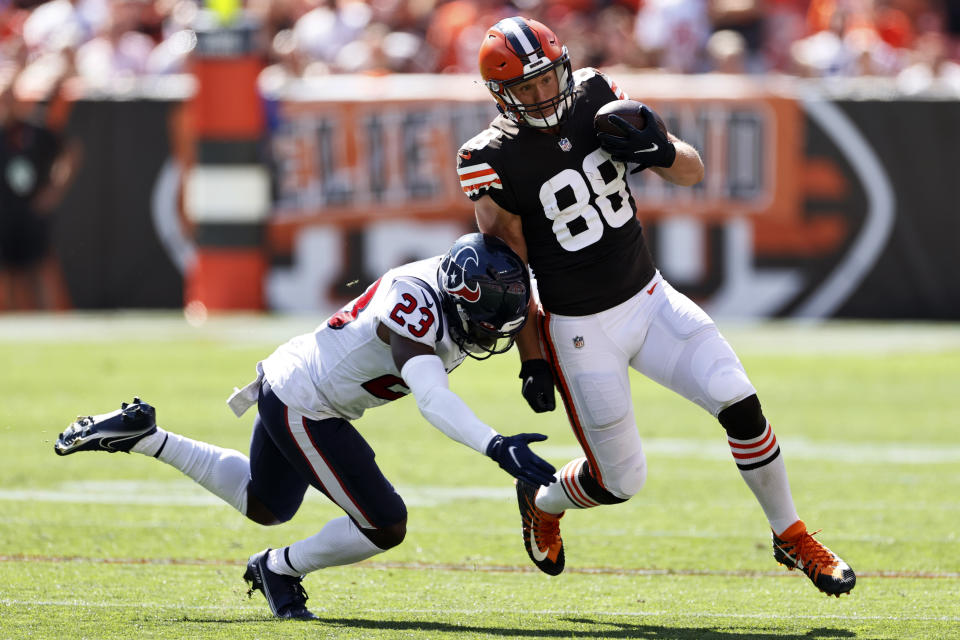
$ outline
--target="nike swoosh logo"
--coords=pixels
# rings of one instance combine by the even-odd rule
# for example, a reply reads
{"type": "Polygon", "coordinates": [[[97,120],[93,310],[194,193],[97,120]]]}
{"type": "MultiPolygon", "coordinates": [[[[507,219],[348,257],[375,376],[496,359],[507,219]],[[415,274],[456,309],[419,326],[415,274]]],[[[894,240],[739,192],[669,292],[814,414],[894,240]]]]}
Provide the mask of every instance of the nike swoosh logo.
{"type": "Polygon", "coordinates": [[[644,153],[658,151],[659,147],[655,142],[652,146],[646,149],[641,149],[636,151],[636,153],[644,153]]]}
{"type": "Polygon", "coordinates": [[[433,302],[429,301],[431,300],[426,300],[425,303],[425,307],[428,309],[432,309],[433,307],[433,302]]]}
{"type": "Polygon", "coordinates": [[[652,295],[656,287],[659,283],[657,282],[648,289],[647,288],[647,293],[650,295],[652,295]]]}
{"type": "Polygon", "coordinates": [[[514,452],[515,446],[510,446],[508,449],[508,453],[513,460],[517,467],[520,467],[521,465],[514,452]]]}
{"type": "Polygon", "coordinates": [[[540,562],[547,558],[548,551],[541,551],[536,543],[534,535],[532,528],[528,533],[529,546],[531,550],[532,555],[535,561],[540,562]]]}
{"type": "Polygon", "coordinates": [[[781,546],[777,544],[777,548],[782,552],[783,552],[785,557],[793,562],[796,567],[797,568],[802,570],[804,568],[801,560],[798,555],[793,555],[781,546]]]}

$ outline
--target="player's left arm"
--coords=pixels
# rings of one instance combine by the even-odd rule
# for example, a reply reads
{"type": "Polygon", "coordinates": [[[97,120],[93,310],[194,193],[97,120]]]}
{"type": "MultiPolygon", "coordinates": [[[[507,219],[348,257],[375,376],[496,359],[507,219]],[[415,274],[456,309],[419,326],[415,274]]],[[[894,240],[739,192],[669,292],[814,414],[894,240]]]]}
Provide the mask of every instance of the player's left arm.
{"type": "Polygon", "coordinates": [[[505,437],[480,420],[461,398],[449,388],[448,376],[442,361],[432,348],[423,343],[412,340],[391,330],[386,331],[394,361],[406,385],[414,396],[421,414],[436,428],[452,439],[466,445],[496,461],[500,467],[515,477],[534,484],[547,485],[554,481],[555,468],[530,450],[529,443],[547,439],[545,435],[528,433],[505,437]]]}
{"type": "MultiPolygon", "coordinates": [[[[598,132],[598,138],[602,147],[618,160],[639,165],[633,172],[649,168],[665,180],[680,186],[691,186],[701,181],[704,176],[704,167],[700,156],[695,148],[668,131],[662,118],[646,105],[641,105],[641,113],[644,117],[645,126],[640,130],[617,115],[608,116],[608,120],[621,130],[620,135],[607,132],[598,132]]],[[[627,94],[615,90],[612,81],[607,79],[615,96],[619,99],[625,99],[627,94]]]]}
{"type": "Polygon", "coordinates": [[[672,165],[668,167],[651,167],[649,168],[663,179],[680,186],[691,186],[700,182],[704,176],[704,165],[698,152],[694,147],[678,138],[671,133],[667,133],[667,138],[673,145],[676,151],[676,156],[672,165]]]}
{"type": "Polygon", "coordinates": [[[452,439],[468,446],[481,453],[485,452],[488,445],[497,434],[495,430],[481,421],[459,396],[449,389],[448,375],[440,358],[430,346],[390,330],[379,332],[380,336],[387,339],[391,347],[392,358],[406,385],[412,392],[422,415],[435,427],[452,439]]]}

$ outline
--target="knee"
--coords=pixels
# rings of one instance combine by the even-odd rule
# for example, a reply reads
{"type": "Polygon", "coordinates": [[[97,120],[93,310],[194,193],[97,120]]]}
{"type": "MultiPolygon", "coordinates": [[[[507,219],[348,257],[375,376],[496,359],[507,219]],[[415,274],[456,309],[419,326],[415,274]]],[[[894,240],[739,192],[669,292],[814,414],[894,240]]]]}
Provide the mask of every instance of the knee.
{"type": "Polygon", "coordinates": [[[737,440],[747,440],[761,436],[766,428],[767,421],[762,412],[761,405],[755,393],[737,402],[722,410],[718,415],[718,419],[730,438],[737,440]]]}
{"type": "Polygon", "coordinates": [[[405,537],[406,531],[406,517],[399,522],[385,527],[374,529],[361,529],[361,531],[371,542],[379,548],[385,550],[395,547],[402,543],[405,537]]]}
{"type": "Polygon", "coordinates": [[[620,501],[625,501],[640,492],[645,484],[647,473],[645,459],[641,457],[639,460],[633,460],[628,466],[624,468],[618,473],[605,481],[606,488],[608,492],[620,499],[620,501]]]}
{"type": "Polygon", "coordinates": [[[640,449],[616,463],[602,465],[599,474],[595,473],[591,466],[584,464],[578,478],[581,486],[590,498],[601,504],[615,504],[624,502],[640,491],[645,484],[647,473],[645,457],[640,449]]]}
{"type": "Polygon", "coordinates": [[[247,500],[246,517],[256,523],[266,526],[271,526],[281,524],[290,520],[293,514],[281,514],[277,515],[262,502],[255,495],[250,492],[248,487],[247,500]]]}
{"type": "Polygon", "coordinates": [[[718,332],[714,329],[703,333],[690,344],[684,352],[684,360],[689,363],[686,369],[680,368],[677,374],[680,386],[689,386],[693,397],[689,398],[716,416],[723,409],[748,397],[756,392],[737,356],[718,332]]]}

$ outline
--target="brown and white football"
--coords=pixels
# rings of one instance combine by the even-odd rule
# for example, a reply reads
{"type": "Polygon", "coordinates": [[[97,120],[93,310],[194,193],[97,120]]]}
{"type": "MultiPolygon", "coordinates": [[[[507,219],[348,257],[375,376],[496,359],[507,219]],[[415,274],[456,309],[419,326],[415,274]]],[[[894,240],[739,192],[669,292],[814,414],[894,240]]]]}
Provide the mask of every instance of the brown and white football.
{"type": "MultiPolygon", "coordinates": [[[[602,132],[620,136],[624,133],[608,119],[610,115],[617,115],[636,128],[643,130],[646,125],[646,119],[641,110],[643,103],[633,100],[616,100],[603,105],[594,116],[594,127],[596,132],[602,132]]],[[[660,116],[651,109],[658,127],[665,134],[667,130],[664,122],[660,116]]]]}

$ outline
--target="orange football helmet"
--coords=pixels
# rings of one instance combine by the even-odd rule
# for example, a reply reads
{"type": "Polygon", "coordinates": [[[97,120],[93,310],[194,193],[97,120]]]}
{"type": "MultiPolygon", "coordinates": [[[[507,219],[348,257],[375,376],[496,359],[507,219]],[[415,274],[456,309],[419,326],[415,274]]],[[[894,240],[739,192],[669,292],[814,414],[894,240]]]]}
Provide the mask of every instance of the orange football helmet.
{"type": "Polygon", "coordinates": [[[567,48],[561,44],[554,32],[538,21],[522,17],[512,17],[501,20],[488,30],[479,51],[479,61],[480,71],[486,86],[493,95],[501,111],[518,124],[539,128],[555,127],[562,123],[569,114],[573,100],[574,81],[567,48]],[[535,103],[523,103],[511,92],[511,87],[551,72],[556,72],[560,92],[553,98],[535,103]]]}

